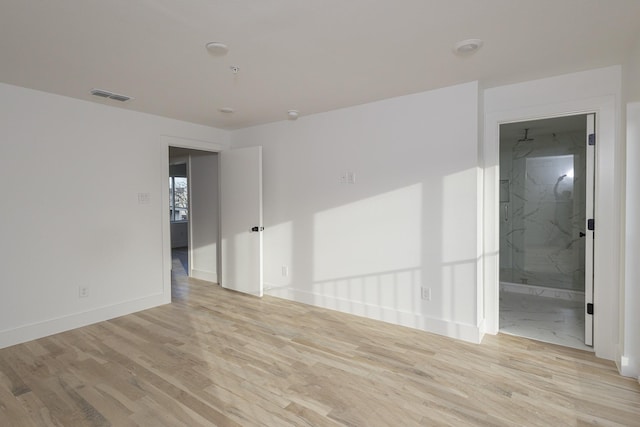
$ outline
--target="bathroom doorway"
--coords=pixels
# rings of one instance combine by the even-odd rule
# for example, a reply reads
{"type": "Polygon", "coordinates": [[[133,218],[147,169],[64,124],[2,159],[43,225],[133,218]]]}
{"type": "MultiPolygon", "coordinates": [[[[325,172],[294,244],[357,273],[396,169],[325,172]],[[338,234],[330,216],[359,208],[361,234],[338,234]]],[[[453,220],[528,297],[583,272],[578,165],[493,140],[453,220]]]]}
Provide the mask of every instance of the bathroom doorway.
{"type": "Polygon", "coordinates": [[[595,138],[594,115],[584,114],[500,125],[500,328],[501,332],[586,350],[592,350],[593,238],[592,224],[594,179],[594,149],[590,145],[589,134],[595,138]]]}

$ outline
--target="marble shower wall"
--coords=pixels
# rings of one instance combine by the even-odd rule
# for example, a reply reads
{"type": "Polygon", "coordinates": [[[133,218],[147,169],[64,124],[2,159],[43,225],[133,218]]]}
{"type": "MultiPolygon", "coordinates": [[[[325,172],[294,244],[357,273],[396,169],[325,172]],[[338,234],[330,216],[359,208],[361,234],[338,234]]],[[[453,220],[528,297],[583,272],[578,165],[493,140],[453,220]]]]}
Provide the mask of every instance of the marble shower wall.
{"type": "Polygon", "coordinates": [[[585,163],[585,131],[533,136],[535,140],[530,142],[506,141],[501,142],[500,164],[501,171],[500,281],[584,292],[584,262],[585,238],[580,236],[580,232],[584,232],[585,216],[586,172],[585,163]]]}

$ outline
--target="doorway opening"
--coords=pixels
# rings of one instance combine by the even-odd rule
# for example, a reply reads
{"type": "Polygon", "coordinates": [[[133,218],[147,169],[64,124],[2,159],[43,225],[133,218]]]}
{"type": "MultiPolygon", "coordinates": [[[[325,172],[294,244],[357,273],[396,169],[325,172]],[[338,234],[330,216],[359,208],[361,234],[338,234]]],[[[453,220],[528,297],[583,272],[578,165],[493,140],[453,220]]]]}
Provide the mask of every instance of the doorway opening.
{"type": "Polygon", "coordinates": [[[218,283],[219,254],[218,153],[187,148],[169,146],[169,211],[172,270],[177,270],[189,277],[214,283],[218,283]]]}
{"type": "Polygon", "coordinates": [[[174,156],[169,163],[169,193],[170,227],[172,259],[176,259],[182,264],[182,268],[185,272],[189,271],[188,263],[189,229],[189,190],[187,168],[187,158],[180,156],[174,156]]]}
{"type": "Polygon", "coordinates": [[[593,316],[587,312],[587,304],[592,303],[593,287],[593,233],[587,230],[588,219],[593,218],[594,150],[590,148],[588,134],[593,133],[594,114],[577,115],[505,124],[500,125],[500,211],[499,326],[500,332],[591,351],[593,316]]]}

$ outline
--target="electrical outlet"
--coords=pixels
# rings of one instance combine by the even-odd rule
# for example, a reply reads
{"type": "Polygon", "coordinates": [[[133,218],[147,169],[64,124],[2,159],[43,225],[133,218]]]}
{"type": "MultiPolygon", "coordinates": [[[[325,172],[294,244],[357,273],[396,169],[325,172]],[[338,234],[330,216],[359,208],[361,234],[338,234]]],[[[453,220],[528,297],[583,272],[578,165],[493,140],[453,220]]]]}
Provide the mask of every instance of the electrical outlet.
{"type": "Polygon", "coordinates": [[[421,297],[423,300],[430,301],[431,299],[431,288],[427,288],[423,287],[421,289],[421,297]]]}
{"type": "Polygon", "coordinates": [[[138,203],[141,204],[150,204],[150,193],[138,193],[138,203]]]}
{"type": "Polygon", "coordinates": [[[89,296],[89,287],[85,286],[81,286],[78,288],[78,292],[79,298],[85,298],[89,296]]]}
{"type": "Polygon", "coordinates": [[[283,265],[281,270],[283,278],[284,277],[288,277],[289,273],[289,271],[288,266],[283,265]]]}

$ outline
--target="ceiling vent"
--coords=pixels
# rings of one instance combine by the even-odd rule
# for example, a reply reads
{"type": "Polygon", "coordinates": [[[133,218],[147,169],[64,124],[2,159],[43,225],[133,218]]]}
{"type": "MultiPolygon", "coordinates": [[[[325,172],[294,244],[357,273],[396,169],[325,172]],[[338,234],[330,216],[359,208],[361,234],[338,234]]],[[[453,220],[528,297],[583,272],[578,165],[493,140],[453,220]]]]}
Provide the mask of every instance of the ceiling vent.
{"type": "Polygon", "coordinates": [[[99,97],[111,99],[122,102],[125,102],[134,99],[128,96],[114,93],[112,92],[100,89],[93,89],[89,92],[93,95],[99,97]]]}

